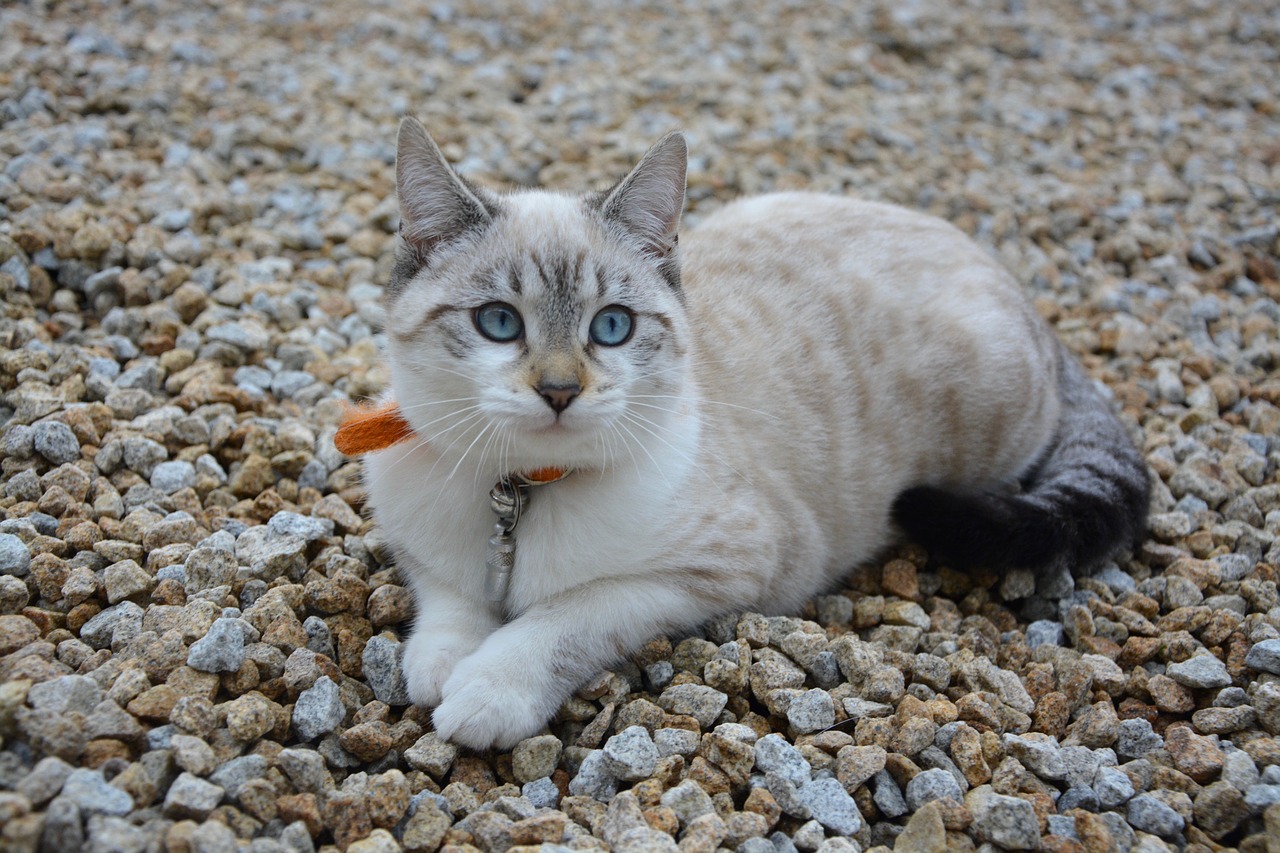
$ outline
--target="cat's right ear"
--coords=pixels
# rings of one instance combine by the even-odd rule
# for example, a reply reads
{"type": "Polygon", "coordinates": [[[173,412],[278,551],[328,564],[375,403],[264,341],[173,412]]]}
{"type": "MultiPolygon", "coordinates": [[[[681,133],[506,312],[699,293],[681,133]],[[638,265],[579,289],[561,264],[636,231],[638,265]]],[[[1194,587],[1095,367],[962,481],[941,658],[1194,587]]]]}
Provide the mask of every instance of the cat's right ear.
{"type": "Polygon", "coordinates": [[[607,193],[601,203],[601,211],[607,219],[618,222],[642,240],[648,253],[657,258],[669,258],[676,247],[678,226],[683,207],[686,187],[687,147],[684,135],[674,131],[656,143],[626,177],[607,193]]]}
{"type": "Polygon", "coordinates": [[[440,150],[419,121],[407,116],[400,124],[397,144],[396,183],[400,207],[400,234],[421,261],[425,262],[435,248],[472,230],[483,228],[491,219],[492,211],[448,164],[440,150]]]}

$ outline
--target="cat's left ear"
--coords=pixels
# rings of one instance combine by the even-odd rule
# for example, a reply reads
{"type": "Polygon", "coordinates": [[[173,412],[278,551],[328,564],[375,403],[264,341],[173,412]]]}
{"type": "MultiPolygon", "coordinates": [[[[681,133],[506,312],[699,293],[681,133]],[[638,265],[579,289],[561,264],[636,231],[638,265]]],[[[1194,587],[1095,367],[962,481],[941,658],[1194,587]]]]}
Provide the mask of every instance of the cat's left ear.
{"type": "Polygon", "coordinates": [[[687,164],[687,144],[681,132],[672,132],[655,144],[627,176],[607,193],[599,208],[605,217],[618,223],[643,240],[647,251],[655,257],[665,258],[671,255],[676,245],[679,220],[684,204],[687,164]]]}

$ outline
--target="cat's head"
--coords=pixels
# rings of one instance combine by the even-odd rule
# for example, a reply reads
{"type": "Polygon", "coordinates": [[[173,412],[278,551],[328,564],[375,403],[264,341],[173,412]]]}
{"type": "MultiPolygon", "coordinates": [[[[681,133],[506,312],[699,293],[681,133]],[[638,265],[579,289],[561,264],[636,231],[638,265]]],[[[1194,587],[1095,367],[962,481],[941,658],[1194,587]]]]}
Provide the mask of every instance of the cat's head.
{"type": "Polygon", "coordinates": [[[492,475],[544,466],[597,467],[624,464],[666,440],[681,412],[689,349],[689,332],[683,308],[676,235],[685,189],[686,145],[676,132],[659,141],[627,176],[605,193],[573,196],[535,190],[497,194],[469,184],[454,172],[419,122],[406,118],[399,132],[396,174],[401,213],[400,244],[386,299],[393,393],[417,434],[450,459],[463,459],[492,475]]]}

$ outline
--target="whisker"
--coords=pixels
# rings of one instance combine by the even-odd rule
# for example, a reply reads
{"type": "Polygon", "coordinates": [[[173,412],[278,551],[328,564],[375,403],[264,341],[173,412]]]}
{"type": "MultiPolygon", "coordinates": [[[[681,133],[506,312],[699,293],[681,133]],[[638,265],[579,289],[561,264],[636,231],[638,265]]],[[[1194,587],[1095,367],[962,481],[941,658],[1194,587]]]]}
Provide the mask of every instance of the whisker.
{"type": "MultiPolygon", "coordinates": [[[[632,438],[653,464],[669,489],[671,488],[671,484],[664,471],[652,454],[641,440],[620,420],[615,423],[632,438]]],[[[632,454],[633,462],[635,459],[634,454],[632,454]]]]}

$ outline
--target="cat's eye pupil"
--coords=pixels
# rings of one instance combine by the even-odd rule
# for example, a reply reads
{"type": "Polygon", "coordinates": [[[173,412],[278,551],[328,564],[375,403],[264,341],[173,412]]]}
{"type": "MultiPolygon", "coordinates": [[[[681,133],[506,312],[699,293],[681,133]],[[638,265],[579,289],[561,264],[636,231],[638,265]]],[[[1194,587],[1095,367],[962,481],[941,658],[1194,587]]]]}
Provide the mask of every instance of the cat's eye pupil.
{"type": "Polygon", "coordinates": [[[487,338],[496,342],[508,342],[518,339],[523,332],[523,324],[519,313],[512,305],[499,302],[492,302],[479,307],[474,311],[474,323],[479,332],[487,338]]]}
{"type": "Polygon", "coordinates": [[[626,342],[631,336],[634,323],[632,311],[622,306],[610,306],[599,311],[593,319],[590,326],[590,337],[595,343],[606,346],[617,346],[626,342]]]}

